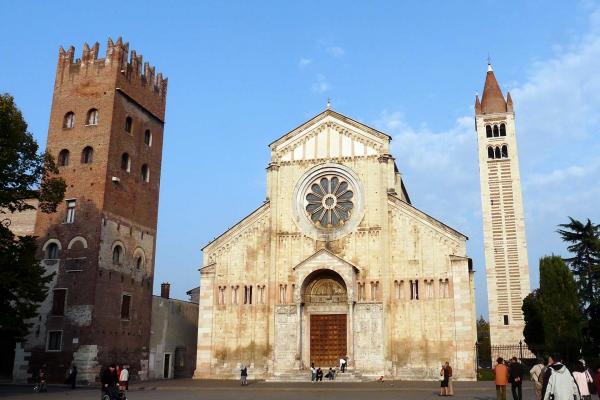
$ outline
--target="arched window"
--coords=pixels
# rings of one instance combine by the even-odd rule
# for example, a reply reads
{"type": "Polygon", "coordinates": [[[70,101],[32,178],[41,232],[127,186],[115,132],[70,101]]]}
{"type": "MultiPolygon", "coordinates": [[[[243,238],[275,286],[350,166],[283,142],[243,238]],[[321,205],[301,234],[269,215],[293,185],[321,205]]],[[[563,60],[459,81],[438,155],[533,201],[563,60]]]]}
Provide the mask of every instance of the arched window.
{"type": "Polygon", "coordinates": [[[494,159],[494,151],[492,147],[488,147],[488,159],[494,159]]]}
{"type": "Polygon", "coordinates": [[[59,252],[59,248],[57,244],[55,243],[50,243],[46,248],[46,258],[49,259],[57,259],[58,257],[59,252]]]}
{"type": "Polygon", "coordinates": [[[500,126],[500,136],[506,136],[506,127],[504,123],[503,122],[500,126]]]}
{"type": "Polygon", "coordinates": [[[499,132],[498,127],[499,126],[495,125],[493,127],[493,136],[495,137],[499,137],[499,132]]]}
{"type": "Polygon", "coordinates": [[[88,146],[83,149],[81,159],[81,163],[85,164],[89,164],[92,163],[93,157],[93,148],[89,146],[88,146]]]}
{"type": "Polygon", "coordinates": [[[126,132],[131,134],[132,132],[133,125],[133,121],[131,117],[127,116],[125,122],[125,130],[126,132]]]}
{"type": "Polygon", "coordinates": [[[69,150],[65,149],[64,149],[60,151],[58,157],[58,165],[61,166],[67,166],[69,163],[69,157],[70,153],[69,150]]]}
{"type": "Polygon", "coordinates": [[[494,158],[498,159],[501,158],[501,151],[499,147],[496,147],[495,150],[494,158]]]}
{"type": "Polygon", "coordinates": [[[121,245],[116,245],[113,250],[112,260],[113,264],[117,264],[117,265],[122,263],[123,253],[123,249],[121,245]]]}
{"type": "Polygon", "coordinates": [[[147,164],[143,164],[141,168],[141,180],[144,182],[149,182],[149,175],[150,173],[149,168],[147,164]]]}
{"type": "Polygon", "coordinates": [[[486,128],[486,136],[487,138],[491,138],[492,136],[492,127],[489,125],[487,125],[486,128]]]}
{"type": "Polygon", "coordinates": [[[128,153],[123,153],[121,159],[121,169],[127,172],[130,172],[131,159],[128,153]]]}
{"type": "Polygon", "coordinates": [[[69,112],[65,114],[63,122],[63,128],[68,129],[70,129],[74,127],[75,118],[75,114],[73,112],[69,112]]]}
{"type": "Polygon", "coordinates": [[[143,268],[144,266],[144,261],[142,257],[143,256],[138,256],[135,261],[135,265],[138,270],[143,268]]]}
{"type": "Polygon", "coordinates": [[[144,136],[144,144],[148,146],[151,146],[152,142],[152,135],[150,130],[146,130],[144,136]]]}
{"type": "Polygon", "coordinates": [[[86,122],[86,125],[97,125],[98,123],[98,117],[99,115],[98,110],[93,108],[88,111],[86,122]]]}
{"type": "Polygon", "coordinates": [[[502,158],[508,158],[508,154],[507,145],[503,145],[501,149],[502,154],[502,158]]]}

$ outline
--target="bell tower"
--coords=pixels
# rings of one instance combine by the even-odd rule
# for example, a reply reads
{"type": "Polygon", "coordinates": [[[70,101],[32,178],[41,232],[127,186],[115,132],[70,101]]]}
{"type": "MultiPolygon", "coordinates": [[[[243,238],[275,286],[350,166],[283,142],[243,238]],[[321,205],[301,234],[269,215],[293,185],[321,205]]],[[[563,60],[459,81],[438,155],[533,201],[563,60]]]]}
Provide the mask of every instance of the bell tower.
{"type": "Polygon", "coordinates": [[[61,175],[67,183],[65,199],[54,214],[37,213],[35,233],[39,241],[39,258],[48,273],[55,273],[47,297],[39,307],[39,316],[32,323],[32,331],[16,350],[13,378],[18,381],[27,380],[29,372],[45,364],[54,366],[49,371],[49,381],[60,381],[71,364],[77,365],[79,382],[94,382],[102,366],[115,362],[130,364],[130,375],[144,378],[148,370],[152,296],[163,137],[167,87],[167,79],[119,38],[116,42],[108,39],[105,58],[99,58],[99,44],[84,44],[80,58],[75,58],[75,47],[59,50],[46,150],[55,157],[61,175]]]}
{"type": "Polygon", "coordinates": [[[530,285],[524,214],[519,167],[515,123],[515,115],[510,92],[505,99],[495,77],[492,65],[488,64],[486,78],[481,100],[476,95],[475,116],[478,146],[484,239],[491,345],[516,345],[523,337],[524,320],[521,307],[524,297],[530,293],[530,285]]]}

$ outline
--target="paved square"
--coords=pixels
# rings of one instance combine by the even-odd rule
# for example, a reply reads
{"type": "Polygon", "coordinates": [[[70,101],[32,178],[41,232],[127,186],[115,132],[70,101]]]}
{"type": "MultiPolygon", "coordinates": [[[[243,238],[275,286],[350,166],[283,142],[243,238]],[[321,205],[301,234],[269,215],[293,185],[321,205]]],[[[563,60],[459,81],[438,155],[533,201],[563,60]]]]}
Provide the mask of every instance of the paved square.
{"type": "MultiPolygon", "coordinates": [[[[131,400],[143,399],[148,400],[160,399],[179,400],[195,399],[212,400],[279,400],[283,399],[290,400],[356,400],[360,399],[379,400],[395,399],[420,400],[438,398],[439,382],[406,382],[398,381],[358,383],[325,382],[316,384],[306,383],[276,383],[252,382],[246,387],[240,387],[236,381],[198,381],[183,379],[178,380],[145,382],[141,384],[132,385],[127,397],[131,400]]],[[[58,399],[99,400],[99,390],[95,388],[79,388],[73,391],[61,386],[50,386],[48,393],[38,394],[32,393],[31,387],[0,385],[0,397],[4,399],[44,399],[49,400],[58,399]]],[[[454,399],[495,400],[495,387],[493,382],[456,382],[454,399]]],[[[535,400],[533,386],[528,382],[524,386],[523,394],[524,400],[535,400]]],[[[511,399],[509,387],[506,399],[511,399]]]]}

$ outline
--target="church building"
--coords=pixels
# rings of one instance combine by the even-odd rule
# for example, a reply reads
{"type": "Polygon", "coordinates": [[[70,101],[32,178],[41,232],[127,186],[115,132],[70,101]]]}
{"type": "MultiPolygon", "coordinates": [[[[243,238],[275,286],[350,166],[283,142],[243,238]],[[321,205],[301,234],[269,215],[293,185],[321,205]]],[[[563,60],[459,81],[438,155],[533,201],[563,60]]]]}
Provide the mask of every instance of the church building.
{"type": "Polygon", "coordinates": [[[438,379],[441,364],[447,360],[453,368],[455,380],[474,380],[476,331],[473,270],[466,248],[467,236],[413,206],[395,159],[390,153],[391,136],[332,110],[328,109],[269,144],[271,159],[267,169],[267,190],[265,202],[235,225],[204,247],[200,280],[197,360],[194,378],[237,378],[241,364],[248,366],[249,378],[283,380],[304,374],[311,364],[327,369],[338,365],[340,358],[347,358],[349,374],[358,377],[382,376],[404,379],[438,379]]]}

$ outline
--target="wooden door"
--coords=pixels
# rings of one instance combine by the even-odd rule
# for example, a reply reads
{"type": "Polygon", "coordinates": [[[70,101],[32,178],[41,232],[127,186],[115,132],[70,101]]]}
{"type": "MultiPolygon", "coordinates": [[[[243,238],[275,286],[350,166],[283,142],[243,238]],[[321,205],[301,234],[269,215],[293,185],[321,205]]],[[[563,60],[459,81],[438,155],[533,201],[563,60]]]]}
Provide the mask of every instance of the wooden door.
{"type": "Polygon", "coordinates": [[[312,314],[310,317],[310,354],[311,362],[314,362],[316,367],[326,368],[338,366],[340,358],[346,356],[347,350],[346,346],[347,334],[347,318],[346,314],[312,314]]]}

